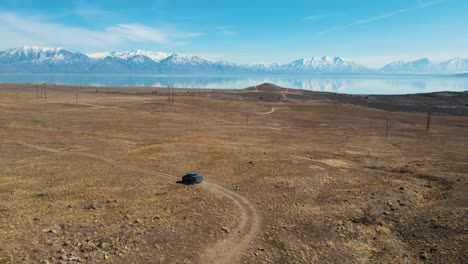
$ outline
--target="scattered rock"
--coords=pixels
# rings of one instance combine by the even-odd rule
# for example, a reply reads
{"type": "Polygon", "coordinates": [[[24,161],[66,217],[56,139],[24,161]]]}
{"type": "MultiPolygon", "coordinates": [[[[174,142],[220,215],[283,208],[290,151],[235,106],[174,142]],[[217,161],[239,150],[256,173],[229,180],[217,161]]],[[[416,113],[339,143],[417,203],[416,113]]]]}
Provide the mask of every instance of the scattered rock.
{"type": "Polygon", "coordinates": [[[57,232],[58,231],[52,228],[48,228],[41,230],[45,233],[51,233],[56,234],[57,232]]]}
{"type": "Polygon", "coordinates": [[[225,227],[224,227],[220,229],[226,233],[229,233],[229,229],[225,227]]]}
{"type": "Polygon", "coordinates": [[[95,210],[98,208],[93,204],[86,206],[85,209],[90,210],[95,210]]]}
{"type": "Polygon", "coordinates": [[[421,260],[427,260],[427,254],[424,252],[420,252],[419,257],[421,260]]]}
{"type": "Polygon", "coordinates": [[[78,261],[79,262],[81,260],[80,257],[74,256],[69,255],[67,260],[70,261],[78,261]]]}
{"type": "Polygon", "coordinates": [[[60,245],[56,244],[53,244],[50,248],[53,253],[57,253],[58,252],[62,249],[60,245]]]}

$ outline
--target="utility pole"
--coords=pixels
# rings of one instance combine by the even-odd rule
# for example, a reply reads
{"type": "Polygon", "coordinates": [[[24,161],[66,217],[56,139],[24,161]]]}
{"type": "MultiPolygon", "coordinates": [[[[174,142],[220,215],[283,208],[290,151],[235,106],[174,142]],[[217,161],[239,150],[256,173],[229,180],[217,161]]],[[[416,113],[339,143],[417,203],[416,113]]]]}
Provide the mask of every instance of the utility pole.
{"type": "Polygon", "coordinates": [[[161,112],[164,112],[164,103],[161,103],[161,112]]]}
{"type": "Polygon", "coordinates": [[[19,87],[17,87],[17,102],[19,99],[19,87]]]}
{"type": "Polygon", "coordinates": [[[44,96],[46,100],[47,98],[47,93],[46,88],[46,84],[44,84],[44,96]]]}
{"type": "Polygon", "coordinates": [[[171,99],[171,93],[170,86],[166,87],[168,88],[168,101],[170,105],[171,99]]]}
{"type": "Polygon", "coordinates": [[[38,100],[39,98],[39,87],[36,85],[35,84],[36,90],[36,96],[38,100]]]}
{"type": "Polygon", "coordinates": [[[431,116],[431,112],[429,111],[427,116],[426,131],[429,132],[430,128],[431,116]]]}
{"type": "Polygon", "coordinates": [[[75,89],[75,104],[77,104],[78,100],[78,92],[76,87],[75,89]]]}
{"type": "Polygon", "coordinates": [[[387,119],[386,123],[386,127],[385,140],[387,140],[389,127],[389,122],[387,119]]]}
{"type": "Polygon", "coordinates": [[[175,103],[174,102],[174,86],[172,85],[171,100],[171,104],[175,103]]]}

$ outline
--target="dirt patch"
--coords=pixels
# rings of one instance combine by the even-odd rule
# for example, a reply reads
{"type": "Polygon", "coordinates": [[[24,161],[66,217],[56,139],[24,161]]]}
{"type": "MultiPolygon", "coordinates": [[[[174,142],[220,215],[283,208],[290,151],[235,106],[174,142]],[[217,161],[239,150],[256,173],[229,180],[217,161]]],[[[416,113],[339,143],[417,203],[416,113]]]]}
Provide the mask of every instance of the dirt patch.
{"type": "Polygon", "coordinates": [[[342,160],[334,159],[325,159],[321,160],[316,160],[316,161],[327,165],[332,167],[341,168],[345,168],[350,167],[350,164],[347,162],[342,160]]]}

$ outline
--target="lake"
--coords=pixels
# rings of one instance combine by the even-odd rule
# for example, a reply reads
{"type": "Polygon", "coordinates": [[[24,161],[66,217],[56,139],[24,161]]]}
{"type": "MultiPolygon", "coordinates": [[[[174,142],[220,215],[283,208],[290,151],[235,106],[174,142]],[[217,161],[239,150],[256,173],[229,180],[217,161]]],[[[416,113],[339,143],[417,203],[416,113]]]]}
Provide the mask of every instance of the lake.
{"type": "Polygon", "coordinates": [[[93,86],[119,86],[132,87],[136,86],[153,87],[162,87],[171,86],[183,88],[203,88],[212,89],[216,88],[227,89],[238,89],[256,85],[265,82],[272,83],[284,87],[310,90],[354,94],[403,94],[442,91],[468,91],[468,78],[460,77],[436,76],[387,76],[339,75],[215,75],[152,75],[148,74],[116,75],[72,74],[0,74],[0,83],[50,83],[64,85],[93,86]]]}

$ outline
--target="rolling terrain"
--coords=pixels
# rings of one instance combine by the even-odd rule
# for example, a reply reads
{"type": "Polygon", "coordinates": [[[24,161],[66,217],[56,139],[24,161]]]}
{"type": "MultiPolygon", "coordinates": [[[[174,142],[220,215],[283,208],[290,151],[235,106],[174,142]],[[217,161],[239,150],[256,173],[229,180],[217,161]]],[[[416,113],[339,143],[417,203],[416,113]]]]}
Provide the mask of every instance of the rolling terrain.
{"type": "Polygon", "coordinates": [[[173,105],[169,103],[168,88],[80,87],[49,85],[0,85],[0,263],[58,263],[62,262],[109,263],[329,263],[357,262],[364,263],[462,263],[466,258],[468,203],[466,188],[468,181],[468,121],[466,93],[440,93],[398,96],[346,95],[295,90],[264,84],[241,90],[222,90],[174,89],[173,105]],[[205,176],[206,181],[193,187],[176,183],[184,173],[194,170],[205,176]],[[426,131],[427,110],[433,111],[430,130],[426,131]]]}

